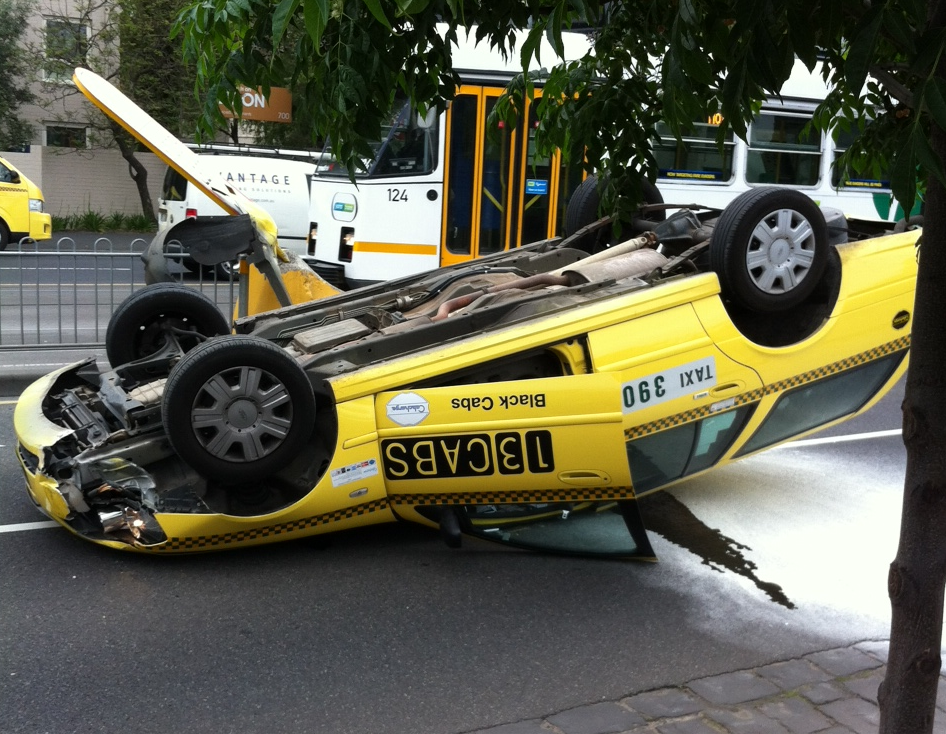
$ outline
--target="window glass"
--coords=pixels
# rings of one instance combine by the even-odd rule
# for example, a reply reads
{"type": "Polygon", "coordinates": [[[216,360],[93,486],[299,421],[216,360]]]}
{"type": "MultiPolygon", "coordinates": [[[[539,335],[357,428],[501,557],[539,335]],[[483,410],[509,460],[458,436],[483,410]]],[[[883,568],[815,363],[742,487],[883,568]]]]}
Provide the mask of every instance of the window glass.
{"type": "Polygon", "coordinates": [[[451,103],[450,113],[451,117],[448,166],[449,170],[449,183],[446,194],[447,198],[447,224],[445,236],[446,247],[450,252],[460,254],[471,254],[472,220],[475,159],[476,146],[477,98],[472,95],[458,95],[451,103]]]}
{"type": "Polygon", "coordinates": [[[658,488],[676,479],[708,468],[715,464],[732,444],[755,407],[743,406],[737,409],[646,436],[628,442],[627,451],[635,493],[639,493],[658,488]]]}
{"type": "Polygon", "coordinates": [[[184,201],[186,198],[188,180],[172,168],[168,167],[165,176],[163,184],[162,197],[167,201],[184,201]]]}
{"type": "Polygon", "coordinates": [[[858,174],[851,170],[846,171],[837,163],[838,159],[851,145],[855,135],[854,131],[837,131],[837,137],[834,147],[834,155],[832,161],[832,187],[837,188],[876,189],[889,189],[889,179],[885,171],[881,179],[870,178],[868,173],[858,174]]]}
{"type": "Polygon", "coordinates": [[[682,140],[678,142],[664,123],[658,123],[657,131],[661,138],[660,142],[655,144],[654,151],[659,170],[658,175],[660,179],[705,182],[711,181],[726,182],[732,180],[732,163],[735,144],[733,133],[730,132],[721,152],[716,142],[717,126],[709,122],[695,123],[684,132],[682,140]]]}
{"type": "Polygon", "coordinates": [[[4,165],[0,163],[0,182],[5,183],[11,183],[14,181],[15,175],[12,170],[8,168],[4,165]]]}
{"type": "Polygon", "coordinates": [[[746,178],[749,183],[812,186],[818,184],[821,156],[821,134],[815,130],[803,131],[810,118],[782,114],[762,113],[750,125],[746,167],[746,178]]]}
{"type": "Polygon", "coordinates": [[[896,353],[867,364],[791,390],[781,395],[770,413],[756,432],[737,453],[737,457],[745,455],[787,439],[852,413],[862,407],[884,384],[902,360],[904,354],[896,353]]]}
{"type": "MultiPolygon", "coordinates": [[[[482,167],[483,172],[482,193],[480,204],[480,233],[478,247],[478,254],[482,255],[503,250],[506,245],[506,208],[509,198],[509,169],[513,135],[501,120],[498,130],[488,131],[484,141],[482,167]]],[[[488,97],[485,102],[485,115],[487,120],[497,101],[498,97],[488,97]]]]}
{"type": "Polygon", "coordinates": [[[61,18],[47,18],[45,25],[45,80],[50,81],[67,81],[71,79],[73,71],[77,66],[85,66],[88,49],[88,28],[80,22],[61,18]]]}
{"type": "Polygon", "coordinates": [[[386,176],[402,174],[425,174],[433,171],[437,163],[439,115],[434,110],[424,117],[420,115],[405,102],[400,104],[392,115],[389,124],[383,128],[384,136],[383,141],[377,148],[374,163],[369,172],[369,176],[386,176]]]}
{"type": "Polygon", "coordinates": [[[86,128],[63,126],[56,126],[50,125],[46,127],[46,146],[59,147],[86,148],[86,128]]]}
{"type": "Polygon", "coordinates": [[[528,138],[526,142],[527,148],[526,154],[525,187],[523,198],[521,244],[529,243],[544,239],[548,236],[548,228],[550,208],[552,160],[549,156],[539,156],[536,150],[535,139],[539,121],[535,118],[536,103],[529,106],[528,138]]]}

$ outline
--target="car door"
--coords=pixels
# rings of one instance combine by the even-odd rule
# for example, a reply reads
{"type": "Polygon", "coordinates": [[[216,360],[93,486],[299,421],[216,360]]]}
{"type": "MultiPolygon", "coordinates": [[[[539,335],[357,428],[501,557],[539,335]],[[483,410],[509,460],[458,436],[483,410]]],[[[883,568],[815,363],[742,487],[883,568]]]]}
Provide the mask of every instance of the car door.
{"type": "Polygon", "coordinates": [[[630,479],[624,446],[619,377],[613,374],[582,374],[557,377],[379,393],[376,404],[382,466],[389,493],[395,503],[504,503],[620,498],[630,496],[630,479]]]}

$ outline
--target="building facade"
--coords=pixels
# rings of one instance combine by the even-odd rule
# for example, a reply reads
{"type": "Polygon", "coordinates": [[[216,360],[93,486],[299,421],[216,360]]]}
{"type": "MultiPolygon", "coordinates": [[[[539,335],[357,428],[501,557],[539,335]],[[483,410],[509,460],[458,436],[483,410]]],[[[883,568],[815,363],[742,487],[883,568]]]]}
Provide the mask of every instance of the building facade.
{"type": "MultiPolygon", "coordinates": [[[[86,0],[36,0],[28,32],[23,42],[36,60],[33,88],[38,103],[21,108],[21,116],[33,125],[34,133],[31,143],[21,151],[4,151],[3,155],[38,185],[44,193],[46,210],[54,216],[66,216],[90,211],[106,215],[117,213],[132,215],[142,213],[141,199],[128,167],[103,124],[101,114],[76,88],[71,79],[71,69],[82,64],[106,74],[118,64],[117,37],[112,28],[114,4],[108,0],[97,2],[86,0]]],[[[153,154],[143,152],[136,155],[147,168],[149,188],[156,211],[165,167],[153,154]]]]}

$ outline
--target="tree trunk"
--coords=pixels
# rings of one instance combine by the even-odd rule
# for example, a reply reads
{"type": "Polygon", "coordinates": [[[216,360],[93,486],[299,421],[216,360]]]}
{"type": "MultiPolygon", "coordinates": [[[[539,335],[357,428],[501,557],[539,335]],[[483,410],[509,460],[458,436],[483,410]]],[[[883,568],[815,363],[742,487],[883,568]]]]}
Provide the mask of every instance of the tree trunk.
{"type": "Polygon", "coordinates": [[[153,222],[156,221],[153,203],[148,186],[148,171],[135,154],[135,147],[123,131],[113,121],[112,126],[113,134],[122,156],[129,166],[129,174],[136,185],[141,204],[143,215],[153,222]]]}
{"type": "MultiPolygon", "coordinates": [[[[892,610],[890,646],[886,676],[880,687],[880,734],[916,734],[932,732],[939,675],[946,571],[946,338],[943,333],[946,308],[946,189],[930,174],[924,214],[924,226],[912,329],[912,343],[903,409],[903,439],[908,451],[898,552],[889,570],[888,589],[892,610]]],[[[940,160],[946,160],[946,133],[933,125],[932,146],[940,160]]]]}

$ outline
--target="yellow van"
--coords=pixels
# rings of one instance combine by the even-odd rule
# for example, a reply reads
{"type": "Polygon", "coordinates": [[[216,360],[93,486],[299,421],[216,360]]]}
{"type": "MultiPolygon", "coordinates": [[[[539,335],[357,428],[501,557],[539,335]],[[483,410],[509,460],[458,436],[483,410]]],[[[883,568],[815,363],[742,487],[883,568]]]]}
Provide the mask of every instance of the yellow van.
{"type": "Polygon", "coordinates": [[[6,159],[0,157],[0,250],[4,250],[9,242],[16,242],[27,237],[37,240],[49,239],[52,235],[51,216],[44,212],[44,198],[39,188],[6,159]]]}

